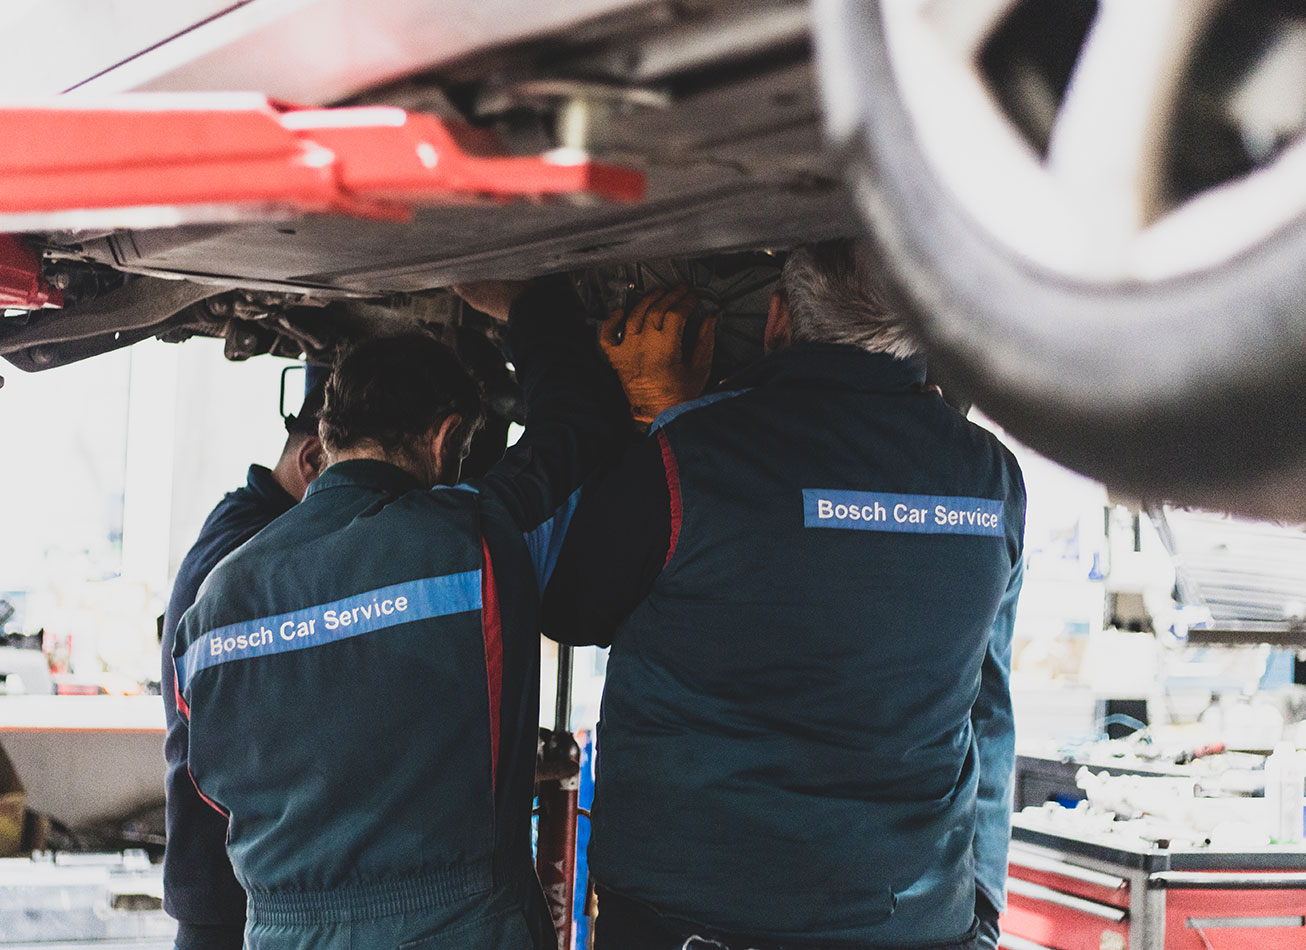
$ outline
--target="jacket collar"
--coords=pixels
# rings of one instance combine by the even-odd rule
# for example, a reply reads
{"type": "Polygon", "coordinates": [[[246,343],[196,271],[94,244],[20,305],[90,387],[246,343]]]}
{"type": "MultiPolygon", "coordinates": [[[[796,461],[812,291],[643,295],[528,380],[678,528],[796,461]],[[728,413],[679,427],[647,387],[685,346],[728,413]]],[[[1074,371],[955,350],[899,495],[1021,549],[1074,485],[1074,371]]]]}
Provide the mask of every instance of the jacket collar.
{"type": "Polygon", "coordinates": [[[262,502],[275,509],[286,511],[293,507],[297,500],[282,487],[271,470],[262,465],[254,464],[248,468],[246,488],[262,502]]]}
{"type": "Polygon", "coordinates": [[[369,459],[349,459],[330,466],[310,485],[306,497],[336,487],[364,487],[396,495],[415,490],[421,490],[423,486],[415,476],[390,463],[369,459]]]}
{"type": "Polygon", "coordinates": [[[882,353],[871,353],[854,346],[822,343],[799,343],[774,352],[724,382],[720,389],[733,390],[795,382],[812,382],[838,385],[860,391],[886,393],[918,391],[925,381],[926,365],[923,357],[901,359],[882,353]]]}

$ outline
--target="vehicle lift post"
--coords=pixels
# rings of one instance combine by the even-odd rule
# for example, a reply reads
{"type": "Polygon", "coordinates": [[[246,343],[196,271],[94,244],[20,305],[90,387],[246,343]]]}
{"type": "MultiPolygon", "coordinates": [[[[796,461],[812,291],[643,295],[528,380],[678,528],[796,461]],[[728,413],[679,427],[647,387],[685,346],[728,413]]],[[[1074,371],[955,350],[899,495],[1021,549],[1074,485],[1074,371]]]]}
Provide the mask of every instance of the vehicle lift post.
{"type": "Polygon", "coordinates": [[[562,950],[572,950],[574,938],[573,911],[576,882],[576,855],[579,787],[580,749],[570,730],[574,647],[560,644],[558,648],[558,666],[554,729],[540,729],[540,745],[537,769],[537,791],[539,807],[536,866],[562,950]]]}

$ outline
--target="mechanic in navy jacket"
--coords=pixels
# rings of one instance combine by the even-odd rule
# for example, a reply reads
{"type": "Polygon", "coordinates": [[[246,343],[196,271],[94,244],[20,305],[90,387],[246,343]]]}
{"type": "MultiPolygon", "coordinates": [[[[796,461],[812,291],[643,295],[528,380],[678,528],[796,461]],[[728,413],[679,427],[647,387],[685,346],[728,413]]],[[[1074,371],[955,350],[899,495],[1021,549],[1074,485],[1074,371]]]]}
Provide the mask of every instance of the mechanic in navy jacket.
{"type": "MultiPolygon", "coordinates": [[[[1025,492],[1017,462],[992,434],[968,422],[924,382],[924,366],[906,329],[886,308],[856,245],[838,242],[795,251],[786,262],[766,327],[767,357],[713,394],[661,413],[646,439],[612,473],[585,488],[544,605],[545,633],[568,642],[612,644],[598,730],[590,867],[600,893],[596,948],[611,950],[994,947],[1005,884],[1014,744],[1008,682],[1013,614],[1021,576],[1025,492]]],[[[682,297],[673,315],[654,321],[633,312],[622,339],[605,330],[604,341],[639,416],[690,379],[678,341],[694,302],[682,297]]]]}
{"type": "Polygon", "coordinates": [[[209,850],[169,845],[165,860],[166,907],[180,920],[178,947],[238,947],[241,940],[209,940],[247,912],[244,940],[250,949],[439,947],[443,950],[543,950],[556,942],[530,858],[530,818],[538,720],[539,604],[584,475],[615,454],[628,422],[623,401],[565,280],[530,285],[478,285],[462,291],[472,305],[508,322],[507,338],[527,405],[527,433],[484,478],[456,487],[459,465],[481,416],[478,391],[450,351],[423,334],[368,341],[340,359],[328,384],[320,429],[330,464],[302,501],[216,567],[177,630],[175,655],[178,715],[169,722],[169,805],[175,826],[196,827],[190,810],[211,809],[243,894],[213,887],[223,872],[209,850]]]}
{"type": "MultiPolygon", "coordinates": [[[[319,375],[312,385],[307,386],[302,406],[298,413],[285,418],[287,436],[277,462],[272,469],[256,464],[249,466],[246,484],[226,494],[208,515],[197,538],[179,566],[165,615],[163,631],[165,641],[171,643],[181,617],[194,601],[202,582],[217,563],[268,524],[300,501],[324,464],[325,457],[318,434],[318,416],[322,403],[324,375],[319,375]]],[[[172,660],[167,656],[163,665],[165,679],[171,676],[172,660]]]]}
{"type": "MultiPolygon", "coordinates": [[[[256,464],[249,466],[246,485],[226,494],[206,519],[196,540],[180,564],[164,618],[161,646],[161,691],[168,720],[176,717],[175,683],[172,653],[177,627],[186,610],[193,604],[201,584],[219,561],[300,501],[321,469],[325,459],[318,433],[318,417],[322,403],[324,375],[315,376],[311,366],[304,401],[298,413],[285,419],[287,437],[276,465],[272,469],[256,464]]],[[[233,903],[244,901],[243,893],[227,861],[224,841],[226,822],[209,808],[170,809],[168,818],[192,823],[168,828],[175,850],[194,848],[198,852],[189,859],[213,866],[210,886],[233,903]]],[[[243,911],[239,920],[207,927],[213,936],[227,945],[242,938],[243,911]]],[[[175,793],[192,797],[192,804],[199,804],[194,787],[179,786],[175,793]]],[[[195,923],[196,929],[206,929],[205,924],[195,923]]]]}

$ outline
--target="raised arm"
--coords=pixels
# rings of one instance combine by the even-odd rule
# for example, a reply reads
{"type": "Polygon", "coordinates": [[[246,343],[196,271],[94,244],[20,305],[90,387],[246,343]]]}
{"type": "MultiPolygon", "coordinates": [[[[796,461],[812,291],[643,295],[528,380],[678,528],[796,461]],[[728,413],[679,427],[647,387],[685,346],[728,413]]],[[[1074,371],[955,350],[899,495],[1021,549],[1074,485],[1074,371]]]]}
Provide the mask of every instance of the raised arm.
{"type": "Polygon", "coordinates": [[[581,303],[568,280],[560,276],[536,280],[528,284],[475,284],[456,288],[473,306],[498,319],[508,319],[507,346],[526,402],[526,433],[475,486],[498,499],[526,541],[541,591],[551,574],[585,478],[599,466],[613,461],[631,438],[629,415],[617,380],[600,355],[592,328],[585,321],[581,303]]]}
{"type": "MultiPolygon", "coordinates": [[[[664,435],[654,434],[631,447],[616,466],[596,473],[585,488],[543,602],[543,628],[546,635],[563,643],[609,645],[617,627],[647,595],[668,558],[680,499],[674,457],[664,435]]],[[[687,359],[684,355],[688,322],[698,301],[684,287],[648,294],[627,315],[613,313],[605,323],[600,339],[604,352],[619,376],[636,422],[647,425],[662,412],[700,395],[708,379],[713,351],[715,317],[704,321],[687,359]]]]}
{"type": "Polygon", "coordinates": [[[545,635],[564,644],[609,646],[619,625],[648,594],[667,560],[672,529],[671,494],[660,439],[654,435],[635,444],[615,467],[598,473],[586,485],[542,603],[542,625],[545,635]]]}

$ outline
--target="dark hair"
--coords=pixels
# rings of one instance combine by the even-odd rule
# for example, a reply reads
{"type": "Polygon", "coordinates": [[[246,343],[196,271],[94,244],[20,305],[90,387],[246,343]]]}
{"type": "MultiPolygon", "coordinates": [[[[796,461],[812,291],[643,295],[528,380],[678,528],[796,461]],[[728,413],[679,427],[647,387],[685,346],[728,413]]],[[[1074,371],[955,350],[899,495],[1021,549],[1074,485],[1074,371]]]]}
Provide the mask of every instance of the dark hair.
{"type": "Polygon", "coordinates": [[[285,417],[284,424],[289,436],[299,435],[306,436],[318,434],[319,420],[323,405],[324,398],[325,378],[321,378],[305,395],[302,405],[297,413],[285,417]]]}
{"type": "Polygon", "coordinates": [[[464,453],[483,420],[479,388],[450,349],[425,333],[411,332],[400,335],[367,340],[339,354],[325,388],[325,402],[321,412],[319,432],[327,451],[338,451],[365,441],[375,442],[388,454],[409,454],[417,440],[455,413],[462,417],[462,423],[454,434],[455,442],[464,453]]]}

